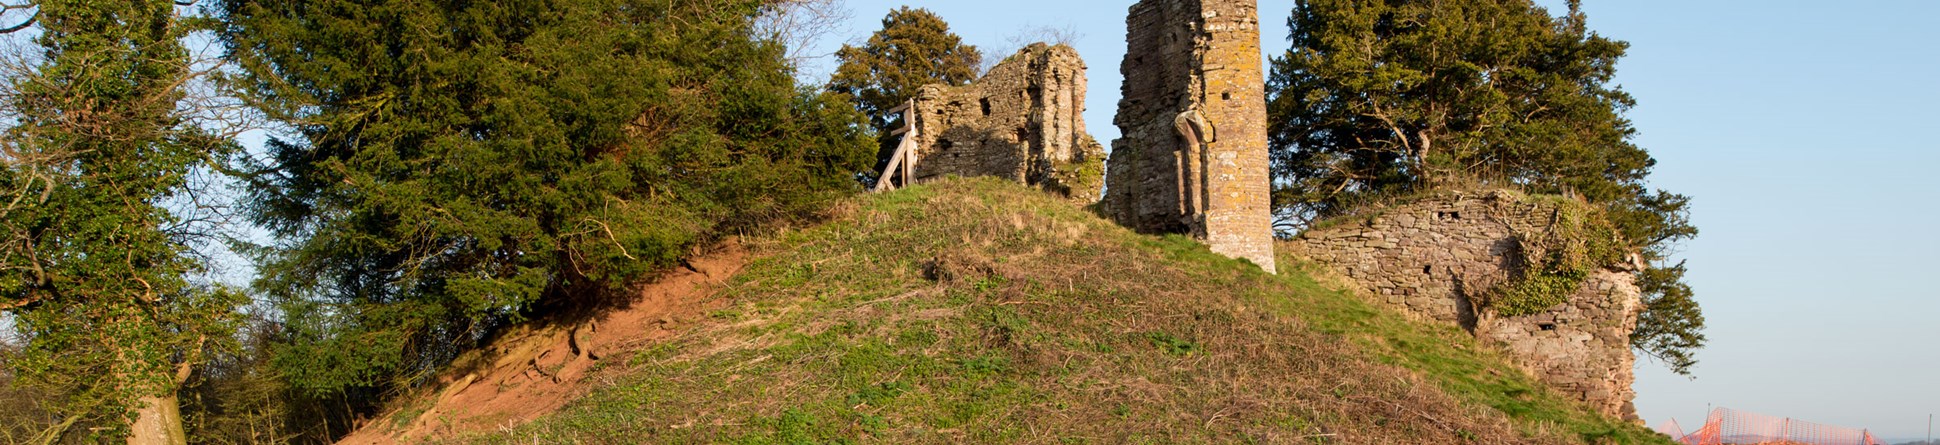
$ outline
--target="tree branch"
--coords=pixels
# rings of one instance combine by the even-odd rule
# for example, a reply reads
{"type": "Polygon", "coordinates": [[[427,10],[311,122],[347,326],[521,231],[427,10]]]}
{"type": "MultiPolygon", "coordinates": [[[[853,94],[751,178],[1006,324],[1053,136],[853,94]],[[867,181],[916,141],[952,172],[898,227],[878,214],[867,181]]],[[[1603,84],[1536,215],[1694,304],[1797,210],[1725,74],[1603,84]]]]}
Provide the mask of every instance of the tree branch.
{"type": "MultiPolygon", "coordinates": [[[[19,24],[4,28],[0,28],[0,34],[8,34],[23,30],[37,23],[37,20],[40,13],[37,9],[33,14],[29,16],[26,20],[19,24]]],[[[12,5],[7,8],[12,10],[12,5]]]]}

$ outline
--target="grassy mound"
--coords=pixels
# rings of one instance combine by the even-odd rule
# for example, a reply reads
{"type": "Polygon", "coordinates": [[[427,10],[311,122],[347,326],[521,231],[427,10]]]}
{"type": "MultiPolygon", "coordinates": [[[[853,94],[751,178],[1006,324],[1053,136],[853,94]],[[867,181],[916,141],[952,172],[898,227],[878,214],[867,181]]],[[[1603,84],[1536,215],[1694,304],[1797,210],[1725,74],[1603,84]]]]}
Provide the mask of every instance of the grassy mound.
{"type": "Polygon", "coordinates": [[[1346,443],[1669,443],[1640,428],[1596,416],[1546,390],[1459,331],[1415,323],[1317,283],[1290,258],[1278,277],[1217,255],[1188,238],[1139,236],[1039,192],[994,180],[964,179],[860,198],[829,224],[775,238],[724,294],[732,302],[706,325],[609,367],[601,387],[563,411],[521,427],[471,439],[483,443],[1346,443]]]}

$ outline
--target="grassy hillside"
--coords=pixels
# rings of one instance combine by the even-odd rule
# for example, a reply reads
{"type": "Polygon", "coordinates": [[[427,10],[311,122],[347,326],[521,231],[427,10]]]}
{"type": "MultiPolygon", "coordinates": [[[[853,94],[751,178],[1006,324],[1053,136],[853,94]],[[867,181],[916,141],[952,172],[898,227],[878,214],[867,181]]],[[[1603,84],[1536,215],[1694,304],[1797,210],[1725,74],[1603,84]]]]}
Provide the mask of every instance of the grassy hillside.
{"type": "Polygon", "coordinates": [[[1289,258],[1279,277],[1213,254],[1188,238],[1139,236],[1035,191],[994,180],[954,180],[859,199],[839,209],[833,222],[759,244],[762,255],[724,292],[730,303],[707,323],[626,360],[610,360],[599,388],[564,410],[523,427],[470,439],[482,443],[1246,443],[1669,443],[1638,427],[1597,416],[1545,390],[1455,329],[1425,326],[1320,285],[1289,258]]]}

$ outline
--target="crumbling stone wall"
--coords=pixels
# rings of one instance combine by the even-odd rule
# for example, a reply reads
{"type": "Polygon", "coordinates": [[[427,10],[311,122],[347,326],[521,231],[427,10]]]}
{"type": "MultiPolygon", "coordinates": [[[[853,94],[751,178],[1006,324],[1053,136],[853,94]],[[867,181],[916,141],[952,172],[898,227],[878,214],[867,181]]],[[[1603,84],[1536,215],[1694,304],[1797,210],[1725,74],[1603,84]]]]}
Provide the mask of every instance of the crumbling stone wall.
{"type": "Polygon", "coordinates": [[[1629,337],[1636,325],[1641,306],[1640,291],[1631,272],[1604,270],[1592,275],[1567,302],[1542,313],[1528,316],[1493,318],[1478,334],[1485,339],[1503,346],[1531,372],[1560,392],[1587,402],[1604,414],[1631,420],[1638,420],[1634,404],[1634,356],[1630,349],[1629,337]]]}
{"type": "Polygon", "coordinates": [[[925,86],[914,99],[914,110],[908,114],[914,119],[918,182],[947,175],[968,176],[995,176],[1035,185],[1084,203],[1097,202],[1102,184],[1104,155],[1102,146],[1086,132],[1083,117],[1086,89],[1085,64],[1074,49],[1063,45],[1052,46],[1039,43],[1012,55],[972,84],[958,87],[925,86]]]}
{"type": "Polygon", "coordinates": [[[1103,212],[1121,224],[1144,233],[1186,233],[1206,241],[1213,251],[1251,261],[1269,271],[1275,269],[1272,239],[1264,85],[1256,2],[1252,0],[1143,0],[1131,7],[1128,22],[1128,52],[1121,68],[1125,78],[1116,121],[1124,136],[1113,142],[1103,212]]]}
{"type": "Polygon", "coordinates": [[[1458,325],[1484,340],[1501,346],[1523,367],[1555,389],[1586,402],[1607,415],[1635,418],[1632,363],[1629,339],[1641,307],[1640,292],[1634,282],[1634,265],[1615,265],[1593,274],[1563,303],[1533,315],[1501,318],[1485,307],[1476,308],[1489,290],[1521,273],[1521,245],[1516,233],[1540,233],[1557,213],[1557,204],[1498,191],[1485,193],[1449,193],[1338,221],[1336,225],[1311,229],[1287,244],[1292,254],[1328,265],[1360,284],[1372,297],[1421,318],[1458,325]]]}

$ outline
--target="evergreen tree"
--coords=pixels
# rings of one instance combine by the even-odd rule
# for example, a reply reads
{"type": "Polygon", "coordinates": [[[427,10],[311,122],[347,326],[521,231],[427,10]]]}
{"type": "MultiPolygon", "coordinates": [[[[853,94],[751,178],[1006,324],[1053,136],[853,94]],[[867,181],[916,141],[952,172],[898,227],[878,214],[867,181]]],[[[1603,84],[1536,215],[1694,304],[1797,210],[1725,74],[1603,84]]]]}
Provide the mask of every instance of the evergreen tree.
{"type": "Polygon", "coordinates": [[[183,85],[191,76],[188,53],[179,41],[189,30],[171,0],[39,0],[35,11],[42,53],[38,65],[13,76],[7,104],[12,123],[0,145],[0,204],[0,310],[9,311],[27,344],[6,361],[17,378],[45,389],[47,413],[56,416],[41,441],[101,440],[130,435],[130,443],[185,443],[176,393],[205,350],[221,345],[233,332],[233,308],[241,303],[234,293],[196,285],[187,278],[205,267],[191,253],[192,238],[208,227],[170,211],[169,204],[189,183],[190,172],[207,164],[230,146],[187,125],[178,107],[183,85]]]}
{"type": "Polygon", "coordinates": [[[234,79],[264,113],[295,128],[296,134],[271,140],[267,162],[253,167],[251,216],[280,239],[265,254],[259,286],[285,303],[291,342],[276,354],[275,364],[298,389],[368,403],[389,390],[409,386],[501,326],[537,311],[595,306],[652,270],[670,266],[698,243],[781,219],[801,217],[857,187],[850,178],[867,165],[869,148],[859,115],[840,100],[796,87],[777,44],[750,38],[749,24],[764,2],[753,0],[628,0],[449,2],[402,0],[222,0],[217,7],[228,25],[220,36],[244,74],[234,79]]]}
{"type": "Polygon", "coordinates": [[[1689,367],[1696,365],[1695,351],[1703,346],[1706,339],[1701,333],[1704,326],[1704,318],[1700,307],[1694,299],[1692,289],[1681,280],[1686,272],[1685,264],[1680,262],[1674,266],[1649,268],[1638,275],[1638,283],[1645,295],[1644,307],[1632,336],[1633,346],[1681,373],[1689,375],[1689,367]]]}
{"type": "Polygon", "coordinates": [[[964,85],[976,79],[983,56],[975,46],[965,45],[942,18],[927,10],[902,7],[889,13],[882,21],[882,29],[874,33],[862,47],[845,45],[835,54],[841,63],[828,86],[829,90],[853,97],[857,109],[870,117],[871,126],[884,136],[899,123],[888,120],[884,113],[911,99],[924,85],[937,84],[953,86],[964,85]]]}
{"type": "MultiPolygon", "coordinates": [[[[1665,261],[1670,245],[1696,235],[1686,216],[1688,197],[1647,188],[1645,180],[1656,160],[1631,141],[1636,131],[1622,114],[1635,104],[1630,95],[1609,84],[1628,44],[1589,32],[1574,0],[1567,16],[1555,17],[1529,0],[1362,1],[1348,0],[1301,0],[1292,12],[1292,50],[1274,59],[1268,87],[1276,209],[1282,217],[1307,221],[1339,215],[1385,197],[1473,182],[1518,187],[1538,192],[1575,194],[1599,207],[1629,247],[1655,264],[1665,261]]],[[[1702,319],[1677,267],[1658,269],[1642,279],[1653,328],[1639,330],[1632,344],[1685,373],[1694,362],[1689,353],[1702,345],[1702,319]]]]}

